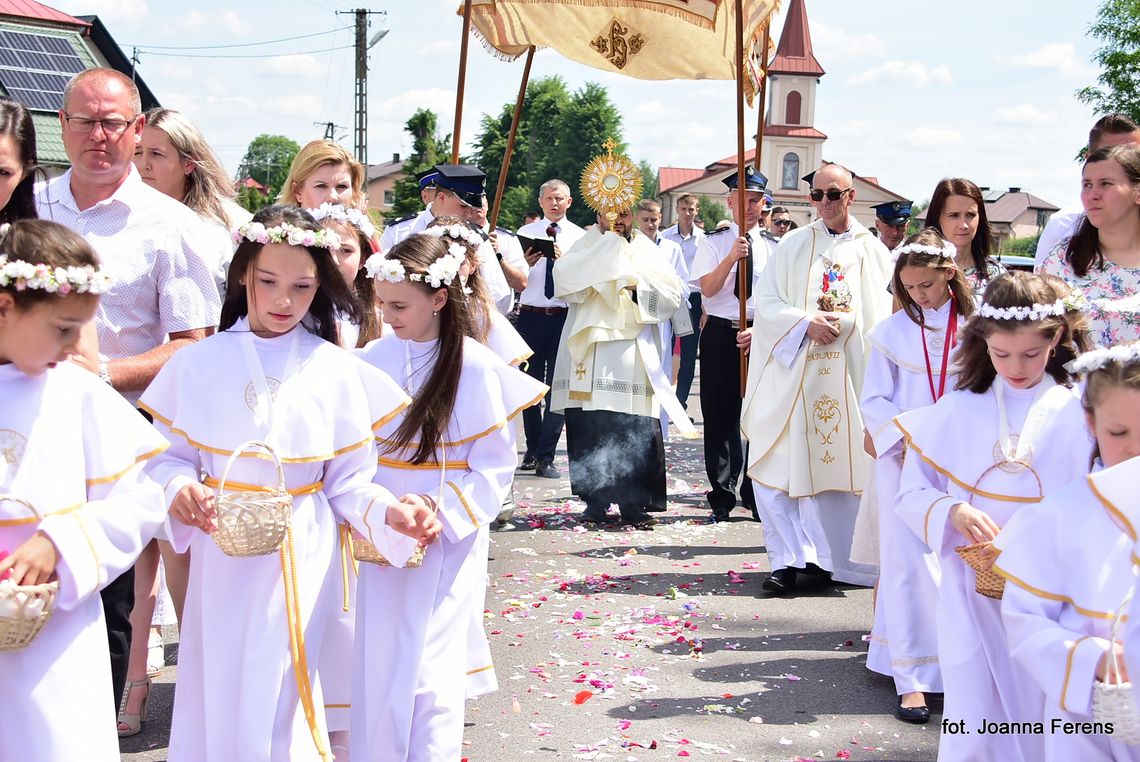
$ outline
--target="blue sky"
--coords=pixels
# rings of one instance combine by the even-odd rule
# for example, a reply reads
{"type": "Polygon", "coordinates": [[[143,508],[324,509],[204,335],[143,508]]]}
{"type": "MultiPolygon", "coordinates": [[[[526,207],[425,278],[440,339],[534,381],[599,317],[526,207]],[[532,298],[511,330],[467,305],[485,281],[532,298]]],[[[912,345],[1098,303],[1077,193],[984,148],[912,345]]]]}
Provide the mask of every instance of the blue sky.
{"type": "MultiPolygon", "coordinates": [[[[823,154],[914,200],[927,199],[939,178],[958,174],[990,187],[1020,186],[1062,207],[1078,201],[1079,167],[1072,158],[1085,139],[1094,115],[1072,95],[1078,87],[1093,83],[1097,72],[1089,60],[1096,46],[1085,34],[1098,6],[1093,0],[1043,5],[1039,0],[939,3],[892,0],[806,0],[816,57],[827,72],[818,89],[815,126],[829,136],[823,154]]],[[[188,55],[311,52],[301,55],[248,59],[219,59],[160,56],[158,46],[196,46],[252,43],[351,26],[351,17],[334,15],[356,5],[336,0],[280,0],[271,4],[198,1],[190,8],[164,0],[46,0],[52,6],[73,14],[98,14],[129,55],[132,44],[142,48],[140,72],[163,105],[182,110],[200,126],[232,173],[251,139],[262,133],[284,134],[302,143],[324,135],[317,121],[343,125],[343,144],[352,148],[353,67],[351,30],[264,47],[185,51],[188,55]]],[[[373,17],[371,35],[384,24],[391,31],[370,53],[369,159],[376,164],[411,146],[402,125],[418,106],[435,109],[447,133],[453,121],[461,23],[458,0],[372,0],[371,10],[387,10],[387,18],[373,17]]],[[[631,156],[659,166],[700,167],[735,151],[734,85],[730,82],[637,81],[566,61],[549,50],[536,55],[531,78],[558,74],[574,89],[591,80],[605,85],[624,115],[624,130],[631,156]]],[[[523,62],[501,63],[472,41],[462,127],[465,147],[475,135],[481,116],[515,99],[523,62]]]]}

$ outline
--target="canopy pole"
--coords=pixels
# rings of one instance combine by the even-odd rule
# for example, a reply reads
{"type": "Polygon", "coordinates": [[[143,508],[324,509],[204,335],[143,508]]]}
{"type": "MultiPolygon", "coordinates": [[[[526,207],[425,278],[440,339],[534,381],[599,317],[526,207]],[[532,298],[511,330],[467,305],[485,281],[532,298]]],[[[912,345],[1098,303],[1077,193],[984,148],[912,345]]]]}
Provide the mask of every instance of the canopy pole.
{"type": "Polygon", "coordinates": [[[758,124],[756,136],[756,143],[754,161],[754,168],[757,172],[761,172],[761,160],[763,145],[763,138],[766,122],[767,87],[768,83],[768,50],[770,42],[770,17],[764,24],[761,50],[762,54],[760,87],[758,98],[758,124]]]}
{"type": "Polygon", "coordinates": [[[464,5],[463,27],[461,45],[453,135],[453,142],[451,164],[459,164],[459,156],[464,92],[470,32],[472,7],[472,0],[465,0],[464,5]]]}
{"type": "MultiPolygon", "coordinates": [[[[742,0],[735,0],[736,22],[736,80],[737,118],[737,173],[736,194],[738,227],[740,236],[745,237],[749,231],[744,230],[746,206],[745,177],[744,94],[744,24],[742,0]]],[[[747,268],[738,263],[737,268],[739,319],[740,330],[747,328],[747,301],[748,295],[747,268]]],[[[740,397],[744,398],[748,371],[748,356],[744,348],[740,348],[740,397]]]]}
{"type": "Polygon", "coordinates": [[[497,185],[494,203],[488,220],[490,229],[494,230],[497,225],[502,197],[504,193],[511,159],[528,83],[533,59],[536,48],[532,45],[528,49],[521,82],[519,89],[497,185]]]}

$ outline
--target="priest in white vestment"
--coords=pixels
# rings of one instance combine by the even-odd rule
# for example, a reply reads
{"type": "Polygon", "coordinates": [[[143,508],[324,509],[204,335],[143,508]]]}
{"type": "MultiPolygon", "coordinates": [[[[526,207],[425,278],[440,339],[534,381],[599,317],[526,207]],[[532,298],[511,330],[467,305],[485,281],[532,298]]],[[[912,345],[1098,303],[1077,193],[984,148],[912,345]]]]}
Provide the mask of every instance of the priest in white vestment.
{"type": "Polygon", "coordinates": [[[649,238],[634,230],[628,206],[612,222],[600,212],[597,227],[587,233],[554,264],[556,296],[568,302],[569,312],[563,329],[554,375],[552,409],[565,414],[572,491],[587,504],[581,518],[588,523],[602,523],[611,504],[618,505],[623,523],[645,528],[655,523],[649,512],[665,510],[666,484],[663,438],[658,418],[663,401],[682,430],[692,429],[673,393],[659,352],[660,330],[682,303],[683,283],[649,238]]]}
{"type": "Polygon", "coordinates": [[[863,449],[863,429],[859,403],[867,350],[866,332],[891,313],[891,298],[887,291],[892,269],[888,250],[849,213],[855,194],[851,172],[837,164],[829,164],[814,173],[810,197],[821,218],[784,236],[761,276],[756,296],[755,325],[741,337],[751,336],[751,358],[741,423],[748,445],[747,473],[754,483],[772,574],[762,585],[773,593],[794,591],[799,571],[852,584],[873,585],[877,569],[848,560],[859,498],[872,462],[863,449]]]}

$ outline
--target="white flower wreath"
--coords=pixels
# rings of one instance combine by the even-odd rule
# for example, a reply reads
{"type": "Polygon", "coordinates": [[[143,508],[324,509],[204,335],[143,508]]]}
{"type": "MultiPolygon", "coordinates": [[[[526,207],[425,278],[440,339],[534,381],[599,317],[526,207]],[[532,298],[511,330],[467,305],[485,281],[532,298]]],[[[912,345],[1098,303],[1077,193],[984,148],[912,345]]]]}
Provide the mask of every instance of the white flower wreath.
{"type": "Polygon", "coordinates": [[[34,264],[21,260],[10,260],[6,254],[0,254],[0,287],[13,286],[17,291],[32,290],[39,290],[63,296],[73,292],[79,293],[102,294],[108,290],[111,282],[109,277],[92,266],[52,268],[42,263],[34,264]]]}
{"type": "Polygon", "coordinates": [[[369,277],[382,279],[391,283],[398,283],[405,280],[425,282],[435,288],[449,287],[458,275],[461,267],[466,261],[463,254],[449,253],[432,262],[425,273],[409,272],[399,260],[389,258],[383,254],[374,254],[367,259],[364,266],[369,277]]]}
{"type": "Polygon", "coordinates": [[[1102,369],[1112,364],[1118,364],[1122,366],[1140,362],[1140,341],[1129,344],[1123,344],[1105,348],[1099,348],[1082,354],[1068,364],[1067,369],[1074,374],[1083,375],[1102,369]]]}
{"type": "Polygon", "coordinates": [[[317,246],[333,251],[340,247],[340,238],[331,230],[314,231],[298,227],[286,222],[281,222],[269,228],[258,222],[249,222],[239,228],[233,235],[235,242],[241,243],[242,239],[261,244],[276,243],[286,243],[299,246],[317,246]]]}
{"type": "Polygon", "coordinates": [[[351,225],[364,234],[367,238],[371,239],[375,236],[376,230],[375,226],[367,214],[356,208],[350,208],[340,204],[324,203],[314,209],[306,210],[313,218],[319,222],[325,219],[331,219],[341,223],[351,225]]]}

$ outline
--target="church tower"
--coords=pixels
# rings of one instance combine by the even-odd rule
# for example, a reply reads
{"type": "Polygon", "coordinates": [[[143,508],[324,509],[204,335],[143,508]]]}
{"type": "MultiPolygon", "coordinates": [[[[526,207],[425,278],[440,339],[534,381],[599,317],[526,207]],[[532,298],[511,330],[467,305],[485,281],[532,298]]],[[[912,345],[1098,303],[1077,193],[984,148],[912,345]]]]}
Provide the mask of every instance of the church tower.
{"type": "Polygon", "coordinates": [[[805,187],[800,178],[822,164],[822,145],[827,136],[814,127],[816,88],[825,72],[814,55],[804,0],[791,0],[775,56],[769,64],[768,105],[761,171],[769,178],[768,191],[774,198],[777,206],[785,202],[780,197],[792,195],[796,196],[794,206],[801,205],[805,187]]]}

